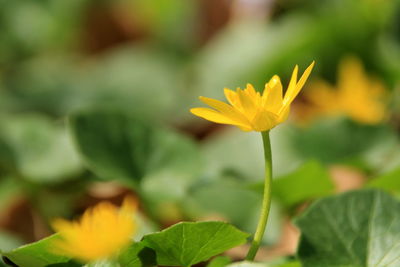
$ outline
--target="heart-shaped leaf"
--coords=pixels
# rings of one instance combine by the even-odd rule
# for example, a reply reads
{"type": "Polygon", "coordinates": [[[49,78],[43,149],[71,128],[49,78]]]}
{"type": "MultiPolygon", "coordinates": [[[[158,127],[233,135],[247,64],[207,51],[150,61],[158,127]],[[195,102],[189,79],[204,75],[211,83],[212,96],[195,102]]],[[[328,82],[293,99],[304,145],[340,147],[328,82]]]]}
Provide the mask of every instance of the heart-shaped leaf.
{"type": "Polygon", "coordinates": [[[400,266],[400,202],[386,193],[376,190],[365,190],[351,192],[323,199],[314,203],[296,222],[302,231],[302,236],[298,254],[304,267],[342,267],[346,266],[357,267],[395,267],[400,266]]]}
{"type": "Polygon", "coordinates": [[[228,223],[222,222],[211,221],[209,222],[182,222],[175,225],[160,232],[145,236],[143,240],[145,246],[154,250],[156,254],[157,265],[176,266],[189,266],[204,261],[229,249],[242,244],[246,242],[248,234],[241,231],[228,223]]]}
{"type": "Polygon", "coordinates": [[[130,181],[136,184],[146,175],[159,171],[164,168],[173,169],[182,173],[192,173],[199,167],[197,155],[197,148],[193,142],[186,137],[156,126],[152,126],[121,112],[99,111],[76,113],[70,117],[70,122],[71,130],[81,154],[90,169],[100,177],[107,179],[121,179],[126,181],[130,181]]]}

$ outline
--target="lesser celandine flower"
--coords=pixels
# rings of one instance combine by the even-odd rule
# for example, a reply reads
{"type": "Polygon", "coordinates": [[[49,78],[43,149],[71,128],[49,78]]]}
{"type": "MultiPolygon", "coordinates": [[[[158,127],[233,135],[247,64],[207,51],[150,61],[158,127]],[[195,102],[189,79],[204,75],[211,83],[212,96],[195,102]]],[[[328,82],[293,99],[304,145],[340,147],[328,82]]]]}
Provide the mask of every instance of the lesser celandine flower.
{"type": "Polygon", "coordinates": [[[304,94],[307,104],[300,105],[299,112],[302,117],[298,119],[307,122],[314,118],[321,116],[334,116],[343,114],[360,123],[367,124],[376,124],[382,122],[386,116],[386,110],[384,100],[386,91],[384,85],[378,80],[368,76],[365,72],[361,63],[357,58],[351,57],[347,57],[339,64],[338,80],[336,88],[324,81],[317,81],[311,84],[309,89],[304,94]]]}
{"type": "Polygon", "coordinates": [[[196,108],[190,109],[192,113],[207,120],[218,123],[234,125],[245,131],[256,131],[261,132],[264,147],[265,169],[265,178],[263,199],[260,218],[257,227],[253,240],[245,260],[254,260],[264,234],[269,214],[271,199],[272,169],[272,158],[269,134],[269,130],[287,119],[291,104],[304,85],[312,70],[314,63],[314,61],[305,71],[299,80],[297,78],[298,70],[298,66],[295,67],[290,81],[284,97],[280,78],[276,75],[266,84],[263,93],[256,92],[252,85],[248,84],[245,90],[238,88],[235,92],[225,88],[225,95],[229,104],[209,98],[204,97],[200,97],[201,100],[213,108],[196,108]]]}
{"type": "Polygon", "coordinates": [[[269,130],[273,128],[287,119],[291,104],[302,88],[310,74],[314,65],[314,61],[305,71],[299,80],[297,80],[298,66],[295,67],[288,87],[284,97],[282,85],[279,76],[273,76],[269,82],[265,84],[265,88],[262,94],[256,91],[251,84],[247,84],[247,88],[243,90],[239,88],[235,91],[224,88],[224,92],[229,104],[213,99],[205,97],[200,97],[200,100],[213,108],[192,108],[191,112],[196,115],[210,121],[218,123],[235,125],[244,131],[256,131],[261,132],[269,130]]]}
{"type": "Polygon", "coordinates": [[[53,246],[56,253],[68,256],[79,260],[83,262],[90,262],[110,258],[116,255],[119,251],[127,246],[131,240],[131,238],[135,231],[136,225],[133,219],[133,214],[136,209],[135,203],[131,198],[126,198],[121,208],[119,208],[108,202],[102,202],[94,207],[87,209],[79,221],[67,221],[62,219],[58,219],[53,222],[52,226],[60,234],[60,239],[55,240],[53,246]]]}

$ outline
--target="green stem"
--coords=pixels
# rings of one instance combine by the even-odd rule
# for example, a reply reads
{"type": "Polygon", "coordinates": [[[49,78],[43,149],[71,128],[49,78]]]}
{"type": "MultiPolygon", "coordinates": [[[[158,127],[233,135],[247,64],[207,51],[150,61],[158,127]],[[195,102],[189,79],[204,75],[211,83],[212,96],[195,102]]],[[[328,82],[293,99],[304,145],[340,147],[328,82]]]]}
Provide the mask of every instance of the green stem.
{"type": "Polygon", "coordinates": [[[269,131],[265,131],[261,133],[262,135],[264,149],[265,169],[265,175],[264,190],[262,206],[261,212],[259,220],[255,234],[250,248],[246,257],[246,261],[247,260],[253,261],[255,257],[260,246],[264,234],[268,219],[270,209],[271,199],[272,170],[272,158],[270,140],[269,135],[269,131]]]}

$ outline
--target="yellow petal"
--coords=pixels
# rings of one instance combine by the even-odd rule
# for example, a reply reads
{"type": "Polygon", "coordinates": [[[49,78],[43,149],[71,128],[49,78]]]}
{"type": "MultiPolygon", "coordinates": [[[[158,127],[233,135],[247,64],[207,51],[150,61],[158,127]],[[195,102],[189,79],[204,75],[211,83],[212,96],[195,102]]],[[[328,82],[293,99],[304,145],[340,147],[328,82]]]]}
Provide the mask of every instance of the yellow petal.
{"type": "Polygon", "coordinates": [[[262,99],[260,93],[255,90],[252,84],[248,83],[246,86],[246,90],[245,88],[244,93],[248,95],[251,100],[252,98],[253,103],[256,107],[260,107],[262,104],[262,99]]]}
{"type": "Polygon", "coordinates": [[[64,231],[64,230],[69,228],[70,224],[71,223],[63,219],[56,219],[52,222],[52,226],[54,230],[58,232],[60,231],[64,231]]]}
{"type": "Polygon", "coordinates": [[[311,83],[309,87],[305,92],[304,96],[307,101],[314,105],[319,106],[327,106],[327,103],[331,104],[330,103],[338,105],[339,104],[338,93],[331,85],[326,82],[321,80],[314,81],[316,82],[311,83]]]}
{"type": "Polygon", "coordinates": [[[257,112],[257,107],[255,103],[254,98],[244,91],[239,89],[237,91],[243,112],[243,113],[249,121],[250,120],[254,117],[257,112]]]}
{"type": "Polygon", "coordinates": [[[242,131],[249,132],[255,130],[249,126],[250,127],[238,126],[242,131]]]}
{"type": "Polygon", "coordinates": [[[129,196],[124,198],[123,203],[121,208],[121,212],[126,213],[132,213],[136,212],[137,208],[137,200],[129,196]]]}
{"type": "Polygon", "coordinates": [[[298,69],[298,65],[296,65],[292,73],[292,75],[289,83],[288,88],[286,92],[286,95],[292,94],[295,89],[297,82],[298,69]]]}
{"type": "Polygon", "coordinates": [[[253,98],[256,97],[257,94],[255,89],[254,88],[252,84],[248,83],[247,82],[246,89],[244,91],[251,97],[253,98]]]}
{"type": "Polygon", "coordinates": [[[249,123],[245,116],[240,112],[233,107],[226,103],[221,101],[210,98],[204,97],[200,97],[200,100],[218,111],[223,115],[224,115],[232,120],[242,124],[247,124],[249,123]]]}
{"type": "Polygon", "coordinates": [[[348,57],[341,61],[339,65],[338,82],[338,86],[339,90],[344,91],[348,94],[354,96],[354,91],[361,92],[366,90],[369,86],[369,78],[366,74],[363,67],[361,62],[356,58],[352,57],[348,57]]]}
{"type": "Polygon", "coordinates": [[[235,108],[239,110],[241,110],[242,107],[241,107],[239,98],[236,92],[233,91],[227,88],[224,88],[224,93],[226,98],[231,105],[235,108]]]}
{"type": "Polygon", "coordinates": [[[370,84],[369,89],[369,93],[371,96],[372,97],[378,99],[383,99],[388,96],[385,94],[387,93],[385,88],[382,82],[374,77],[370,79],[369,84],[370,84]]]}
{"type": "Polygon", "coordinates": [[[289,87],[286,93],[283,101],[284,105],[290,105],[295,98],[298,94],[304,85],[310,74],[314,66],[315,63],[314,60],[304,72],[300,79],[296,84],[294,87],[292,81],[297,75],[297,69],[296,67],[293,73],[292,78],[289,87]]]}
{"type": "Polygon", "coordinates": [[[266,85],[264,90],[263,97],[263,107],[272,112],[277,114],[281,108],[283,103],[282,100],[282,85],[279,76],[275,75],[271,79],[266,85]]]}
{"type": "Polygon", "coordinates": [[[365,124],[375,124],[379,123],[383,120],[385,119],[385,107],[383,104],[371,101],[367,102],[369,103],[364,103],[364,105],[360,106],[359,105],[357,109],[354,108],[350,110],[347,111],[348,115],[350,116],[355,120],[365,124]]]}
{"type": "Polygon", "coordinates": [[[252,122],[252,126],[255,131],[266,131],[271,129],[277,125],[278,123],[278,119],[277,115],[270,112],[266,110],[262,110],[257,113],[252,122]]]}
{"type": "Polygon", "coordinates": [[[278,123],[281,123],[287,120],[288,116],[290,112],[290,105],[288,106],[282,110],[279,114],[278,121],[278,123]]]}
{"type": "Polygon", "coordinates": [[[94,207],[87,210],[79,221],[73,221],[71,222],[60,219],[54,221],[52,225],[59,234],[60,238],[54,240],[52,247],[55,253],[68,256],[84,262],[90,262],[115,256],[119,251],[128,245],[135,230],[136,226],[132,216],[133,207],[127,207],[133,203],[127,201],[120,210],[111,203],[103,202],[94,207]]]}
{"type": "Polygon", "coordinates": [[[190,109],[190,112],[197,116],[216,123],[227,124],[229,124],[246,128],[247,127],[249,127],[249,124],[247,124],[241,123],[221,113],[211,109],[207,108],[194,108],[190,109]]]}
{"type": "Polygon", "coordinates": [[[300,91],[307,79],[314,65],[314,61],[305,71],[297,83],[298,65],[294,68],[288,90],[283,99],[283,91],[281,82],[279,77],[275,75],[266,85],[262,95],[253,88],[252,84],[247,84],[244,90],[237,88],[236,92],[230,90],[225,87],[224,92],[229,104],[211,98],[199,97],[203,102],[215,109],[198,108],[190,110],[192,113],[205,119],[219,123],[235,125],[245,131],[255,130],[256,131],[262,131],[270,129],[276,126],[280,122],[286,120],[290,108],[290,104],[300,91]]]}

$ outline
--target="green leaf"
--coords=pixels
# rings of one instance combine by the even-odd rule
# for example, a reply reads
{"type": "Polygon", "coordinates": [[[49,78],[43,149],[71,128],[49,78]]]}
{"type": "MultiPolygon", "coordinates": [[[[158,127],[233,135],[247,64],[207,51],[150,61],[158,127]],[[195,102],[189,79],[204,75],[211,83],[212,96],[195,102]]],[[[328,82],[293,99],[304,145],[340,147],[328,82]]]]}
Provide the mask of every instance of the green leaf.
{"type": "Polygon", "coordinates": [[[90,169],[101,178],[108,179],[119,179],[132,182],[137,185],[144,176],[156,173],[166,169],[172,169],[178,173],[191,174],[196,173],[199,169],[199,159],[197,153],[197,148],[193,142],[188,138],[157,126],[152,126],[121,112],[113,111],[94,111],[76,113],[70,117],[70,126],[77,145],[84,160],[90,169]]]}
{"type": "Polygon", "coordinates": [[[202,183],[193,187],[184,204],[188,214],[195,218],[208,216],[211,214],[215,214],[223,218],[242,229],[254,229],[253,221],[257,221],[259,217],[259,208],[261,207],[262,195],[244,187],[244,181],[223,177],[216,181],[202,183]]]}
{"type": "Polygon", "coordinates": [[[20,267],[33,267],[31,266],[40,267],[44,267],[51,264],[63,263],[67,263],[70,259],[64,256],[62,256],[52,253],[52,242],[59,237],[57,235],[53,235],[49,237],[41,240],[37,242],[26,245],[15,249],[8,252],[4,252],[1,254],[12,262],[20,267]]]}
{"type": "Polygon", "coordinates": [[[188,108],[184,109],[187,99],[187,87],[182,83],[182,79],[180,66],[174,57],[170,57],[165,53],[165,49],[156,49],[152,46],[146,46],[138,45],[136,46],[125,46],[110,50],[93,63],[88,65],[82,82],[78,85],[81,92],[78,97],[83,95],[86,99],[81,103],[81,107],[93,107],[102,109],[106,108],[109,109],[116,108],[126,111],[139,117],[161,122],[169,121],[178,121],[177,118],[181,117],[183,113],[189,115],[188,108]],[[135,64],[140,61],[142,64],[135,64]],[[176,102],[179,98],[179,104],[176,102]],[[182,112],[176,112],[177,109],[182,112]],[[88,99],[90,102],[88,106],[88,99]]]}
{"type": "Polygon", "coordinates": [[[353,162],[359,160],[368,161],[362,158],[371,148],[383,143],[390,139],[396,138],[395,133],[389,128],[385,126],[381,126],[361,125],[343,118],[327,119],[319,121],[307,128],[300,128],[293,132],[292,141],[292,145],[297,151],[298,155],[306,159],[317,159],[325,163],[335,163],[339,162],[344,163],[353,162]]]}
{"type": "Polygon", "coordinates": [[[71,109],[82,104],[82,100],[88,92],[80,90],[77,85],[82,83],[82,76],[80,74],[79,64],[73,59],[64,54],[43,54],[20,63],[16,71],[8,72],[6,79],[8,91],[6,95],[8,98],[5,102],[6,106],[1,107],[12,112],[19,111],[25,112],[32,110],[42,113],[58,116],[68,113],[71,109]]]}
{"type": "Polygon", "coordinates": [[[322,199],[311,205],[304,214],[297,219],[296,223],[301,230],[302,234],[298,255],[304,267],[343,267],[347,266],[356,267],[391,267],[400,266],[400,202],[384,192],[372,189],[368,190],[350,192],[322,199]]]}
{"type": "Polygon", "coordinates": [[[302,267],[301,263],[298,261],[290,261],[292,262],[288,262],[281,264],[275,266],[275,265],[272,267],[302,267]]]}
{"type": "Polygon", "coordinates": [[[160,232],[148,235],[144,237],[143,241],[146,246],[153,249],[156,253],[157,261],[157,265],[178,266],[189,266],[209,259],[213,256],[217,255],[229,249],[242,244],[246,242],[248,234],[241,231],[229,224],[222,222],[211,221],[209,222],[185,222],[179,223],[160,232]]]}
{"type": "Polygon", "coordinates": [[[273,195],[287,207],[291,207],[304,201],[327,195],[333,193],[334,189],[333,183],[326,169],[317,162],[315,161],[309,161],[294,172],[283,177],[273,180],[273,195]]]}
{"type": "Polygon", "coordinates": [[[79,174],[82,170],[81,162],[63,125],[52,121],[47,117],[37,114],[24,115],[0,116],[2,127],[1,137],[13,152],[18,170],[25,178],[35,182],[49,183],[62,182],[79,174]]]}
{"type": "Polygon", "coordinates": [[[232,262],[232,259],[230,257],[226,256],[220,256],[213,258],[207,265],[207,267],[223,267],[227,265],[232,262]]]}
{"type": "Polygon", "coordinates": [[[119,262],[121,266],[128,267],[138,267],[155,266],[156,264],[156,256],[155,251],[150,248],[146,247],[143,242],[136,242],[138,243],[134,243],[120,254],[118,261],[119,262]]]}
{"type": "Polygon", "coordinates": [[[366,186],[369,187],[378,188],[386,190],[392,192],[400,192],[400,168],[394,170],[384,174],[378,177],[371,180],[366,186]]]}

